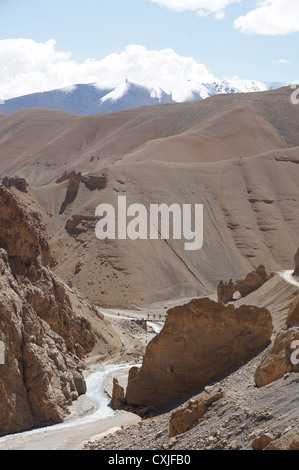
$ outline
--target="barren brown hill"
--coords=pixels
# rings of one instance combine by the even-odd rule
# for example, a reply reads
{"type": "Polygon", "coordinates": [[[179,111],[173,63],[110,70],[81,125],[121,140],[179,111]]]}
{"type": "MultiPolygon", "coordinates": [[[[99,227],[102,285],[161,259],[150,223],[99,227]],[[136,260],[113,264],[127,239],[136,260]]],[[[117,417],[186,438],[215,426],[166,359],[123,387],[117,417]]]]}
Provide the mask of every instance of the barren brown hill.
{"type": "Polygon", "coordinates": [[[29,183],[29,192],[38,204],[48,222],[51,247],[56,257],[55,273],[100,305],[119,307],[131,307],[167,299],[196,297],[215,291],[220,279],[226,281],[240,279],[263,263],[268,272],[292,268],[294,254],[298,246],[299,116],[299,107],[292,104],[290,87],[274,91],[235,95],[218,95],[204,101],[142,108],[105,115],[82,117],[67,113],[48,110],[24,110],[0,118],[0,133],[1,175],[25,177],[29,183]],[[184,251],[184,240],[114,240],[98,241],[95,236],[96,208],[100,203],[111,203],[116,209],[118,195],[127,196],[127,204],[140,203],[149,208],[150,204],[204,204],[204,245],[200,251],[184,251]],[[74,170],[71,184],[67,177],[74,170]]]}
{"type": "Polygon", "coordinates": [[[215,291],[220,280],[240,279],[263,263],[268,273],[292,268],[294,254],[298,245],[299,222],[298,209],[299,154],[297,149],[286,149],[246,159],[240,158],[221,162],[189,164],[171,164],[152,161],[117,164],[105,170],[106,185],[104,189],[92,191],[81,182],[75,199],[61,215],[60,208],[66,196],[68,181],[29,190],[38,202],[48,220],[52,246],[57,260],[56,272],[62,278],[81,290],[100,305],[119,307],[130,307],[173,298],[195,297],[215,291]],[[98,218],[94,216],[97,205],[110,202],[116,209],[118,195],[127,196],[127,204],[140,203],[148,207],[155,203],[204,204],[204,247],[198,251],[184,251],[184,240],[98,240],[95,235],[95,228],[98,218]]]}
{"type": "Polygon", "coordinates": [[[279,130],[269,123],[249,100],[244,99],[242,102],[223,112],[219,111],[216,115],[201,122],[190,129],[177,135],[150,141],[127,157],[131,160],[144,160],[148,159],[161,161],[180,162],[218,161],[238,157],[247,157],[275,149],[287,148],[286,143],[279,134],[279,130]]]}
{"type": "Polygon", "coordinates": [[[208,162],[244,156],[258,155],[271,150],[299,146],[298,108],[291,103],[291,89],[287,87],[270,92],[229,95],[220,95],[198,102],[147,107],[105,115],[83,117],[64,112],[38,109],[26,109],[0,118],[0,152],[1,156],[0,171],[1,176],[24,176],[31,185],[37,186],[53,182],[66,171],[76,170],[83,173],[98,172],[118,160],[140,160],[151,159],[169,162],[208,162]]]}

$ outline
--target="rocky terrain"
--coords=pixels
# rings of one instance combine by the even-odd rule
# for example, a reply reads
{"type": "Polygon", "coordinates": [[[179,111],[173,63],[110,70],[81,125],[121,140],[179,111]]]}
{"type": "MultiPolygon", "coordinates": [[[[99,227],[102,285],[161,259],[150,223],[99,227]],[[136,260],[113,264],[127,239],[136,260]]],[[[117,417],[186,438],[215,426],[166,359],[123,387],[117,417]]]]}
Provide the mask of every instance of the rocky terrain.
{"type": "MultiPolygon", "coordinates": [[[[258,356],[224,379],[210,385],[207,390],[193,397],[192,402],[206,403],[206,395],[213,396],[221,392],[221,398],[209,405],[199,420],[195,421],[190,429],[171,438],[170,425],[178,408],[171,411],[164,410],[161,415],[143,419],[140,423],[133,426],[127,426],[113,434],[106,436],[99,440],[90,441],[83,449],[88,450],[170,450],[174,452],[180,450],[261,450],[268,446],[272,448],[289,450],[298,448],[298,401],[297,397],[298,379],[297,374],[289,374],[265,387],[257,389],[254,382],[254,373],[262,357],[258,356]]],[[[191,407],[187,402],[184,407],[191,407]]],[[[181,430],[182,422],[178,426],[181,430]]]]}
{"type": "MultiPolygon", "coordinates": [[[[0,339],[5,346],[5,364],[0,366],[0,392],[1,402],[6,404],[0,409],[0,435],[10,434],[32,428],[62,422],[68,414],[70,405],[87,391],[83,374],[86,365],[87,354],[92,353],[94,362],[100,353],[103,359],[122,350],[121,343],[116,332],[101,319],[96,317],[95,312],[84,301],[86,311],[81,314],[83,297],[70,291],[64,283],[55,276],[51,270],[54,262],[49,247],[42,218],[28,195],[24,196],[18,190],[14,193],[0,185],[0,194],[0,339]]],[[[124,354],[130,354],[129,348],[124,354]]]]}
{"type": "Polygon", "coordinates": [[[192,391],[197,389],[258,353],[267,346],[271,337],[273,330],[271,315],[268,310],[244,305],[236,309],[233,305],[226,307],[209,299],[192,300],[189,304],[169,310],[164,328],[158,336],[151,341],[146,350],[141,369],[135,367],[130,370],[126,392],[125,401],[128,405],[137,406],[164,406],[173,402],[192,391]]]}
{"type": "MultiPolygon", "coordinates": [[[[286,284],[275,276],[258,291],[248,295],[246,302],[254,304],[259,298],[260,294],[264,300],[261,305],[268,304],[274,324],[274,329],[270,345],[262,352],[214,380],[209,381],[194,394],[190,393],[188,397],[154,412],[153,408],[149,407],[147,413],[138,424],[128,426],[100,439],[91,441],[84,446],[85,450],[123,449],[130,450],[253,450],[273,449],[284,450],[298,450],[299,423],[297,390],[299,377],[297,367],[290,367],[289,354],[291,350],[289,341],[280,341],[281,335],[290,333],[295,338],[297,318],[290,323],[289,319],[298,305],[298,288],[286,284]],[[279,300],[274,300],[274,290],[279,291],[279,300]],[[267,377],[267,381],[258,383],[263,370],[263,378],[267,377]],[[264,293],[268,291],[272,296],[271,302],[264,293]]],[[[146,354],[150,363],[152,359],[148,349],[146,354]]],[[[240,304],[243,300],[239,300],[235,303],[240,304]]],[[[173,383],[174,388],[180,383],[173,383]]],[[[155,344],[158,339],[152,340],[155,344]]]]}
{"type": "Polygon", "coordinates": [[[85,448],[104,449],[238,449],[274,447],[294,448],[298,445],[297,380],[298,366],[293,360],[293,343],[298,340],[298,285],[292,274],[298,273],[298,251],[299,108],[290,102],[290,88],[238,95],[218,95],[200,102],[163,105],[87,117],[52,110],[26,109],[10,115],[0,115],[0,239],[0,340],[5,344],[5,364],[0,366],[0,399],[8,405],[0,409],[0,435],[64,421],[73,405],[85,396],[86,385],[84,372],[100,365],[143,360],[143,366],[132,368],[126,386],[115,376],[113,401],[115,408],[129,407],[140,424],[91,441],[85,448]],[[95,235],[96,209],[101,203],[117,206],[118,196],[126,196],[127,205],[138,203],[149,209],[151,204],[204,204],[204,242],[201,251],[185,251],[184,240],[98,240],[95,235]],[[144,319],[148,313],[167,321],[160,335],[144,333],[144,319]],[[124,309],[132,311],[132,319],[127,318],[124,309]]]}
{"type": "Polygon", "coordinates": [[[22,204],[7,190],[1,185],[0,192],[1,295],[0,328],[1,339],[5,345],[5,363],[0,369],[1,401],[7,405],[1,408],[0,429],[1,435],[26,429],[43,424],[51,424],[62,421],[67,413],[67,406],[86,391],[80,361],[84,354],[89,352],[94,348],[95,340],[89,324],[85,319],[74,314],[70,300],[62,283],[52,273],[50,269],[52,262],[50,251],[39,214],[30,210],[22,204]]]}

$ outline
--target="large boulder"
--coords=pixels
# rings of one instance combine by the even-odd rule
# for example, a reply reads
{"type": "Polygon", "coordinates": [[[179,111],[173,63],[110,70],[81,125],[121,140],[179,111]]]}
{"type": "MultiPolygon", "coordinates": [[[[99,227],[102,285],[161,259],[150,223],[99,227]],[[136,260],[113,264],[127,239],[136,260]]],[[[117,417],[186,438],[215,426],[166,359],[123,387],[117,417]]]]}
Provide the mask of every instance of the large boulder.
{"type": "Polygon", "coordinates": [[[9,190],[0,185],[0,340],[4,346],[4,364],[0,364],[0,435],[10,434],[38,426],[54,424],[62,421],[67,414],[69,405],[87,390],[83,376],[83,365],[80,360],[84,354],[91,351],[95,343],[95,339],[88,322],[74,312],[70,299],[62,282],[49,270],[52,260],[40,214],[30,209],[13,195],[9,190]]]}
{"type": "Polygon", "coordinates": [[[113,409],[115,410],[119,410],[123,408],[125,396],[124,389],[119,383],[117,379],[113,377],[113,387],[111,403],[113,409]]]}
{"type": "Polygon", "coordinates": [[[255,355],[268,345],[273,329],[271,314],[266,308],[259,308],[245,305],[237,309],[232,304],[226,307],[221,303],[206,298],[193,300],[189,303],[169,310],[165,325],[160,334],[155,337],[148,345],[141,369],[134,367],[130,370],[126,395],[126,404],[133,406],[163,406],[176,400],[206,384],[215,378],[227,372],[232,368],[255,355]]]}
{"type": "Polygon", "coordinates": [[[224,395],[221,389],[216,392],[211,393],[199,398],[196,400],[190,400],[188,403],[181,406],[172,412],[169,423],[169,437],[174,437],[180,435],[193,428],[204,415],[210,406],[217,401],[224,395]]]}
{"type": "Polygon", "coordinates": [[[298,428],[294,427],[296,428],[287,431],[281,435],[283,436],[278,437],[274,440],[273,440],[263,449],[272,451],[274,450],[278,450],[283,451],[290,450],[292,451],[299,450],[299,432],[298,428]]]}

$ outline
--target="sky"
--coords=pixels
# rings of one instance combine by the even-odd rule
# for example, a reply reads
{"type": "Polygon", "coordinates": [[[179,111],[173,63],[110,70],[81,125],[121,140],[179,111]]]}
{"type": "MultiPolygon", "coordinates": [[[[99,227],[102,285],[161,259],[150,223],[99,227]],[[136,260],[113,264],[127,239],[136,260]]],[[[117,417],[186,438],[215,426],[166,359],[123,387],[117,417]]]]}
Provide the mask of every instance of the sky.
{"type": "Polygon", "coordinates": [[[0,98],[5,99],[30,93],[64,87],[79,83],[108,82],[126,78],[133,80],[196,80],[200,82],[208,82],[236,77],[272,82],[294,83],[299,79],[299,61],[297,47],[299,36],[299,0],[83,0],[0,0],[0,98]]]}

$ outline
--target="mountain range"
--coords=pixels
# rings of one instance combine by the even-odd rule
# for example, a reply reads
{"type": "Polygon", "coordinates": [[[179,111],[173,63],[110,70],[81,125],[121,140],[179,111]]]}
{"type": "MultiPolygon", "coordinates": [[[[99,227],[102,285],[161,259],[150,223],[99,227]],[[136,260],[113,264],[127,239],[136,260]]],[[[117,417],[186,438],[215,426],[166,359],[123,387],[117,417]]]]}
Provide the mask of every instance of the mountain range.
{"type": "Polygon", "coordinates": [[[10,114],[25,108],[44,108],[65,111],[81,115],[105,114],[128,109],[151,105],[197,101],[204,99],[217,94],[223,94],[265,91],[279,88],[285,84],[252,80],[243,80],[235,77],[234,79],[218,81],[213,83],[200,83],[194,80],[180,81],[147,81],[139,82],[126,79],[112,82],[102,82],[90,84],[78,84],[65,88],[31,94],[6,100],[0,106],[0,113],[10,114]]]}
{"type": "Polygon", "coordinates": [[[214,291],[220,280],[241,279],[262,263],[271,272],[292,268],[294,254],[298,248],[298,193],[299,107],[291,103],[291,87],[284,87],[276,90],[253,93],[218,94],[201,101],[142,107],[113,113],[82,116],[63,111],[44,109],[23,109],[13,114],[0,114],[0,178],[26,178],[29,193],[43,214],[56,260],[55,273],[70,285],[84,293],[94,304],[114,308],[129,308],[173,298],[198,297],[214,291]],[[204,204],[204,246],[196,253],[184,251],[183,240],[173,240],[169,244],[164,240],[105,240],[103,244],[95,237],[96,207],[103,203],[117,207],[118,195],[127,196],[128,206],[137,202],[149,209],[150,204],[204,204]]]}

